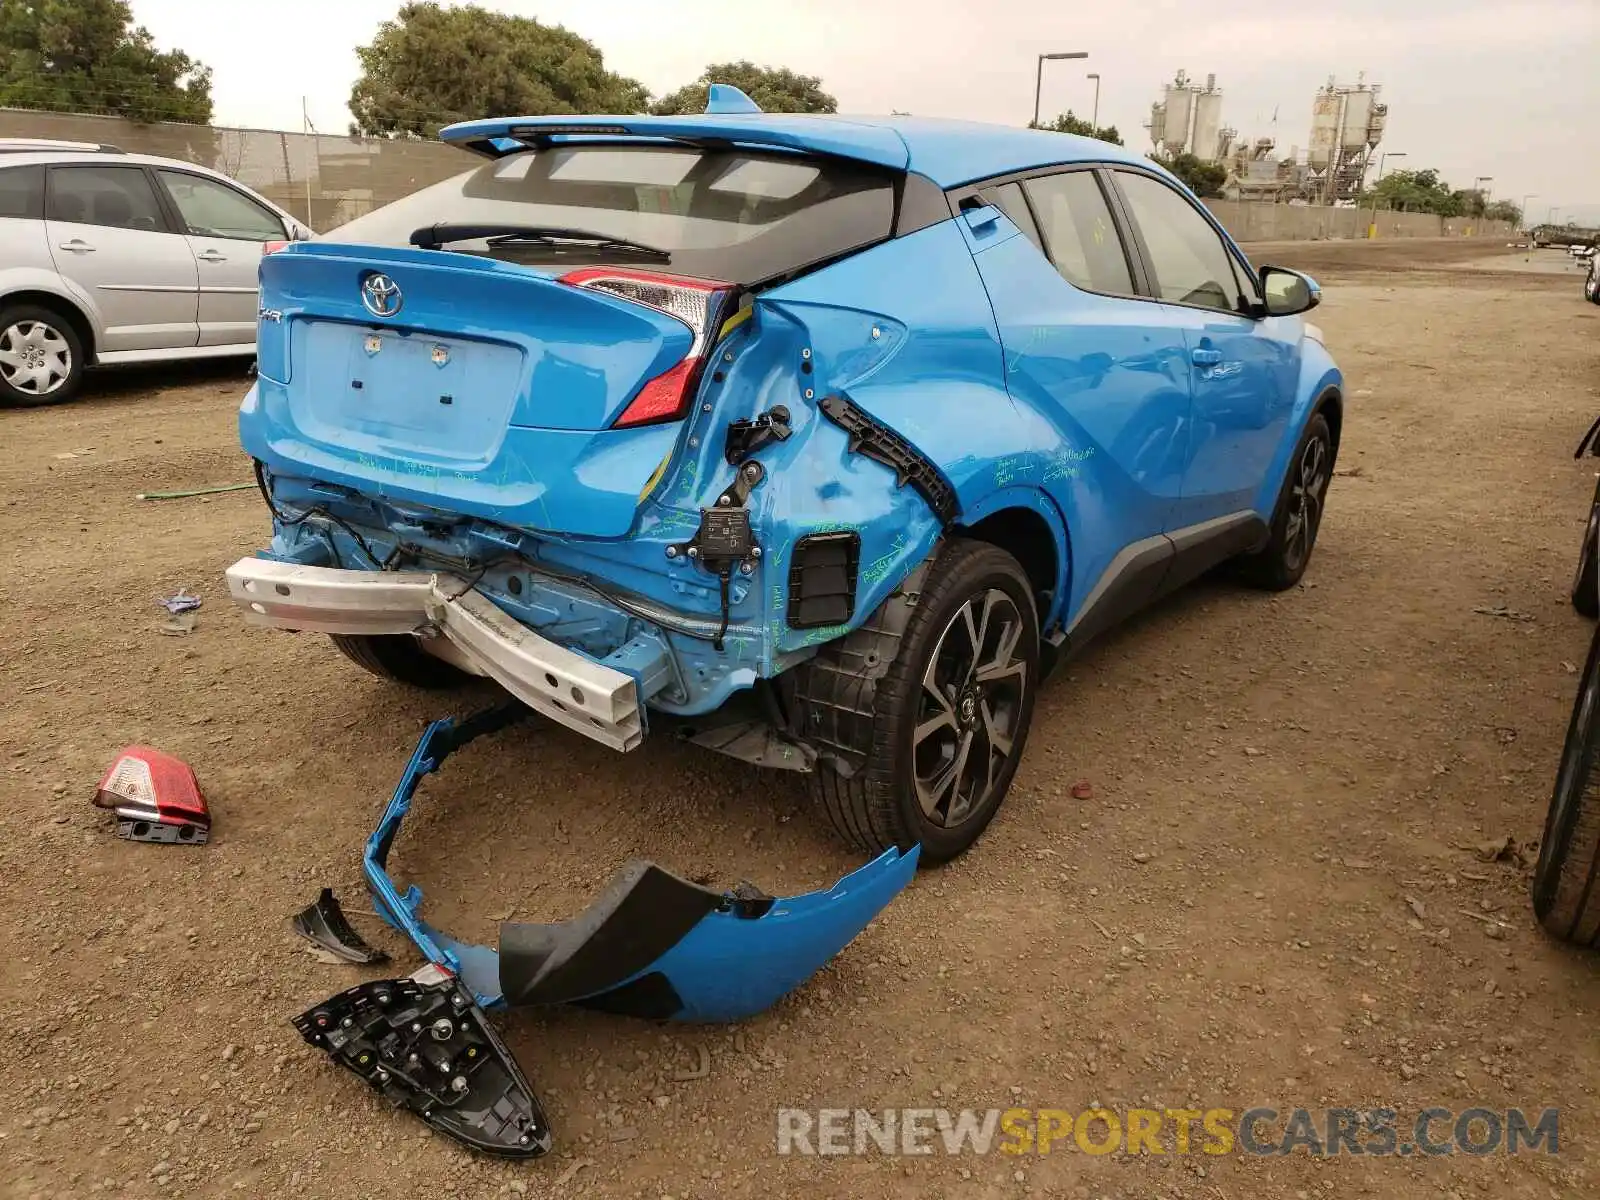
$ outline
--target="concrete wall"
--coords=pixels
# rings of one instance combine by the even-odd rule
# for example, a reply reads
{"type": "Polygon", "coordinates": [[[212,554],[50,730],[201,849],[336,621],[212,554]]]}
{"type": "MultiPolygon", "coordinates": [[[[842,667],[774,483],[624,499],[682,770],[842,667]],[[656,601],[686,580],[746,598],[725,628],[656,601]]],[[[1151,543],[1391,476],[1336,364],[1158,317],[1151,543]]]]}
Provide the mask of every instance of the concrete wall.
{"type": "Polygon", "coordinates": [[[1366,209],[1297,206],[1243,201],[1207,200],[1206,204],[1238,242],[1314,240],[1367,237],[1369,223],[1376,223],[1378,238],[1423,238],[1479,236],[1504,241],[1515,233],[1514,225],[1506,222],[1478,221],[1461,218],[1443,218],[1430,214],[1381,211],[1375,215],[1366,209]]]}

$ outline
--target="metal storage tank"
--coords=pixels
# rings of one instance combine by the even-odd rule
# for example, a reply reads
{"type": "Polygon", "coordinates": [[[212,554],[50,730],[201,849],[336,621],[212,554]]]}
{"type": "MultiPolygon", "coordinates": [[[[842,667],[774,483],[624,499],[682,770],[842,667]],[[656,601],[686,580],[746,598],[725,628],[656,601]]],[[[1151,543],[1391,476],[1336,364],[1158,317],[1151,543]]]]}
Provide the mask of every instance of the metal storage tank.
{"type": "Polygon", "coordinates": [[[1197,92],[1195,103],[1193,138],[1193,153],[1204,161],[1215,161],[1218,153],[1218,136],[1221,125],[1222,95],[1220,91],[1197,92]]]}
{"type": "Polygon", "coordinates": [[[1369,90],[1353,90],[1347,92],[1340,141],[1341,147],[1348,151],[1358,151],[1366,148],[1368,141],[1368,131],[1373,109],[1374,93],[1369,90]]]}
{"type": "Polygon", "coordinates": [[[1388,106],[1384,104],[1374,104],[1368,124],[1367,135],[1367,143],[1369,147],[1375,147],[1381,140],[1385,129],[1388,106]]]}
{"type": "Polygon", "coordinates": [[[1307,156],[1307,165],[1319,172],[1327,168],[1334,156],[1334,150],[1339,138],[1341,96],[1330,88],[1317,93],[1313,106],[1311,135],[1307,156]]]}
{"type": "Polygon", "coordinates": [[[1187,148],[1190,126],[1190,107],[1191,89],[1168,84],[1164,91],[1165,115],[1163,143],[1169,151],[1180,152],[1187,148]]]}
{"type": "Polygon", "coordinates": [[[1165,114],[1166,110],[1163,102],[1153,102],[1151,110],[1151,115],[1149,128],[1152,144],[1161,145],[1166,139],[1165,114]]]}

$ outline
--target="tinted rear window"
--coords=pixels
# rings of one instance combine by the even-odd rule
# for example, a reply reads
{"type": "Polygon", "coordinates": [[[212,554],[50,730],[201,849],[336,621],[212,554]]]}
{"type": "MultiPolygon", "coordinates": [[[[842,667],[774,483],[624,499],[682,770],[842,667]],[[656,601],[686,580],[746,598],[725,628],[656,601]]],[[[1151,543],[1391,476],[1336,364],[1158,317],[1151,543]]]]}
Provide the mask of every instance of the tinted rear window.
{"type": "MultiPolygon", "coordinates": [[[[804,157],[682,147],[559,145],[509,156],[420,191],[340,227],[325,240],[404,246],[415,229],[440,223],[558,226],[585,230],[662,249],[671,254],[670,271],[746,284],[781,276],[889,237],[894,219],[896,174],[862,165],[804,157]]],[[[592,250],[511,244],[492,247],[484,240],[453,243],[446,249],[523,263],[584,264],[598,260],[592,250]]],[[[610,252],[598,261],[623,262],[627,257],[610,252]]]]}
{"type": "Polygon", "coordinates": [[[32,219],[42,219],[44,203],[44,171],[42,166],[21,166],[0,169],[0,217],[32,219]]]}

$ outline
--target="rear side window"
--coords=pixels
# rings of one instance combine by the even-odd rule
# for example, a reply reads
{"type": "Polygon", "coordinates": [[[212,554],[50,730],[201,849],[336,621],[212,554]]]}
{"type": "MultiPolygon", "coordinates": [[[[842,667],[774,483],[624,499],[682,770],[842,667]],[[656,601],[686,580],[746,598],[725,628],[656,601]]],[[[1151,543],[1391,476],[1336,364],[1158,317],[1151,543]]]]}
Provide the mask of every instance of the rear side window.
{"type": "Polygon", "coordinates": [[[44,169],[40,166],[23,166],[0,169],[0,218],[42,219],[44,214],[44,169]]]}
{"type": "MultiPolygon", "coordinates": [[[[770,280],[890,237],[894,219],[896,174],[861,164],[793,156],[687,147],[555,145],[502,158],[385,206],[336,230],[328,241],[407,246],[412,231],[439,223],[551,227],[582,230],[663,250],[671,261],[647,259],[667,271],[742,284],[770,280]]],[[[614,250],[602,254],[571,242],[557,247],[515,242],[496,245],[483,239],[453,243],[445,249],[522,263],[562,265],[630,261],[626,253],[614,250]]]]}
{"type": "Polygon", "coordinates": [[[1019,184],[1013,182],[983,189],[979,194],[983,202],[996,206],[1042,251],[1043,247],[1038,230],[1019,184]]]}
{"type": "Polygon", "coordinates": [[[1126,255],[1101,188],[1093,171],[1074,171],[1029,180],[1025,185],[1039,219],[1047,251],[1060,274],[1070,283],[1087,290],[1128,296],[1134,291],[1126,255]]]}
{"type": "Polygon", "coordinates": [[[145,172],[137,166],[57,166],[51,169],[47,215],[50,220],[146,231],[163,231],[164,223],[155,193],[145,172]]]}

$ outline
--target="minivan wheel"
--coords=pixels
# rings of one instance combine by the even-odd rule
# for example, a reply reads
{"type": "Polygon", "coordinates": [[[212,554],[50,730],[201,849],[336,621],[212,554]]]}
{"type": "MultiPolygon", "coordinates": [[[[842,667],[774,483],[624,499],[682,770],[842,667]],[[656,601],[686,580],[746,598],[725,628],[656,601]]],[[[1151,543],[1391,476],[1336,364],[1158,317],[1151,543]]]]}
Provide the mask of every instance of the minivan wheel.
{"type": "Polygon", "coordinates": [[[457,687],[470,677],[451,664],[426,652],[411,635],[334,635],[329,637],[341,653],[361,667],[375,675],[427,690],[441,690],[457,687]]]}
{"type": "MultiPolygon", "coordinates": [[[[920,844],[923,865],[945,862],[968,849],[990,823],[1008,791],[1024,749],[1039,680],[1040,647],[1037,617],[1027,576],[1013,556],[987,543],[955,539],[946,545],[925,576],[891,662],[875,683],[855,675],[853,693],[864,721],[854,732],[859,761],[847,775],[839,769],[838,756],[824,755],[813,774],[813,788],[832,824],[847,841],[867,853],[920,844]]],[[[837,677],[834,694],[852,695],[850,671],[875,660],[872,652],[859,653],[850,636],[829,647],[807,668],[837,677]]],[[[824,719],[803,693],[799,700],[801,724],[839,725],[839,711],[824,719]]],[[[868,639],[882,634],[868,627],[860,633],[868,639]]]]}
{"type": "Polygon", "coordinates": [[[37,305],[15,305],[0,309],[0,404],[31,406],[64,402],[73,398],[81,386],[85,363],[85,355],[81,340],[72,325],[55,312],[37,305]]]}

